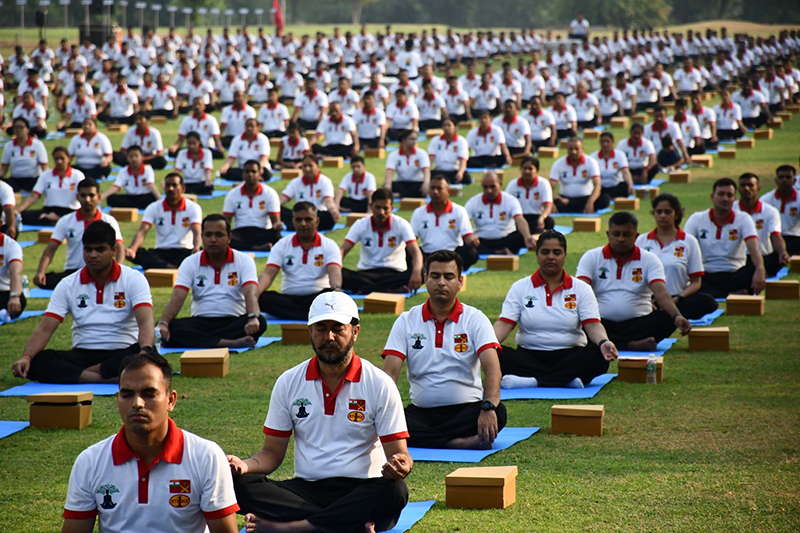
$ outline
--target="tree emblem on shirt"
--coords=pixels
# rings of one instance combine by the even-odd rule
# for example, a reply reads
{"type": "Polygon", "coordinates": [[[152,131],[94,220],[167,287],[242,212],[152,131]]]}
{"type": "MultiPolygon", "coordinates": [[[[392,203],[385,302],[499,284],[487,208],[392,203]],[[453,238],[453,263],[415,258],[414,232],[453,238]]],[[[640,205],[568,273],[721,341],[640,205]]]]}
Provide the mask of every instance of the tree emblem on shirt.
{"type": "Polygon", "coordinates": [[[423,229],[428,229],[428,221],[426,220],[424,221],[423,222],[423,229]]]}
{"type": "Polygon", "coordinates": [[[707,237],[708,230],[704,229],[701,229],[699,234],[699,238],[702,239],[706,239],[707,237]]]}
{"type": "Polygon", "coordinates": [[[610,271],[605,267],[600,267],[599,271],[600,271],[599,279],[607,279],[607,273],[610,271]]]}
{"type": "Polygon", "coordinates": [[[304,192],[302,191],[300,191],[297,193],[299,201],[304,199],[304,192]]]}
{"type": "Polygon", "coordinates": [[[297,418],[305,418],[309,416],[309,414],[304,407],[312,405],[308,399],[304,398],[299,398],[294,401],[292,405],[299,408],[296,414],[297,418]]]}
{"type": "Polygon", "coordinates": [[[111,484],[104,484],[96,490],[96,494],[103,494],[103,501],[100,505],[101,508],[106,509],[111,509],[115,508],[117,504],[112,500],[112,494],[119,493],[121,492],[115,485],[111,484]]]}
{"type": "Polygon", "coordinates": [[[295,265],[294,264],[294,256],[292,255],[287,255],[286,260],[286,265],[291,266],[295,265]]]}
{"type": "Polygon", "coordinates": [[[67,236],[70,240],[71,239],[75,238],[75,232],[73,229],[69,229],[68,232],[67,236]]]}
{"type": "Polygon", "coordinates": [[[89,300],[89,296],[85,294],[82,294],[77,297],[78,303],[77,307],[82,308],[86,308],[88,307],[87,302],[89,300]]]}
{"type": "Polygon", "coordinates": [[[421,344],[421,340],[426,340],[426,338],[424,334],[419,333],[415,333],[411,335],[411,338],[415,340],[414,344],[412,346],[413,349],[422,349],[423,345],[421,344]]]}
{"type": "Polygon", "coordinates": [[[477,220],[482,220],[483,218],[483,211],[478,211],[476,217],[477,220]]]}
{"type": "Polygon", "coordinates": [[[164,219],[163,217],[159,217],[158,219],[157,217],[157,226],[163,227],[164,225],[164,219]]]}
{"type": "Polygon", "coordinates": [[[533,302],[537,300],[537,297],[533,295],[527,295],[524,297],[526,301],[525,307],[530,308],[536,307],[535,306],[533,302]]]}
{"type": "Polygon", "coordinates": [[[205,283],[208,279],[207,277],[203,275],[199,275],[198,277],[197,275],[197,286],[200,287],[206,287],[205,283]]]}
{"type": "Polygon", "coordinates": [[[366,237],[364,240],[364,246],[366,247],[370,247],[372,244],[372,238],[370,237],[366,237]]]}

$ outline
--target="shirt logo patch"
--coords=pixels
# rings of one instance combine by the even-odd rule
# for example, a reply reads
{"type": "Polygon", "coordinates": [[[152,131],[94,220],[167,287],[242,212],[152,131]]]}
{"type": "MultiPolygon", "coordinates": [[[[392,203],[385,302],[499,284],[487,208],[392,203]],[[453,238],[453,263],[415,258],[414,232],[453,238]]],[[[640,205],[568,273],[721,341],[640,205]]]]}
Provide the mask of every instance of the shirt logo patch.
{"type": "Polygon", "coordinates": [[[188,496],[179,494],[172,496],[169,500],[169,502],[172,507],[178,508],[182,508],[188,506],[192,500],[188,496]]]}
{"type": "Polygon", "coordinates": [[[120,491],[115,485],[111,484],[105,484],[96,489],[96,494],[103,494],[103,500],[99,507],[108,510],[112,509],[116,507],[117,503],[112,500],[112,495],[116,493],[120,493],[120,491]]]}
{"type": "Polygon", "coordinates": [[[173,494],[191,493],[191,480],[169,480],[170,488],[170,493],[173,494]]]}
{"type": "Polygon", "coordinates": [[[286,260],[286,265],[289,266],[293,266],[294,264],[294,256],[292,255],[287,255],[286,260]]]}
{"type": "Polygon", "coordinates": [[[1,268],[4,264],[4,255],[0,255],[0,266],[1,268]]]}
{"type": "Polygon", "coordinates": [[[365,399],[349,399],[349,409],[355,411],[365,411],[365,403],[366,405],[365,399]]]}
{"type": "Polygon", "coordinates": [[[454,350],[459,353],[467,352],[468,348],[468,344],[461,343],[455,345],[454,350]]]}
{"type": "Polygon", "coordinates": [[[536,306],[533,302],[537,300],[537,297],[533,295],[527,295],[523,298],[526,300],[525,307],[529,308],[533,308],[536,306]]]}
{"type": "Polygon", "coordinates": [[[259,209],[261,210],[265,210],[266,208],[266,202],[264,201],[260,201],[259,204],[259,209]]]}
{"type": "Polygon", "coordinates": [[[448,222],[448,228],[452,230],[455,229],[456,229],[456,220],[454,219],[450,219],[448,222]]]}
{"type": "Polygon", "coordinates": [[[322,254],[316,254],[314,260],[314,265],[318,267],[323,266],[324,262],[324,255],[322,254]]]}
{"type": "Polygon", "coordinates": [[[424,334],[419,333],[415,333],[411,335],[411,338],[415,340],[414,344],[412,346],[413,349],[418,349],[418,350],[423,348],[425,347],[421,344],[421,340],[426,340],[426,338],[424,334]]]}
{"type": "Polygon", "coordinates": [[[293,402],[292,406],[299,407],[299,408],[296,414],[297,418],[302,419],[307,418],[310,414],[306,411],[306,407],[311,405],[311,403],[308,399],[304,398],[298,398],[293,402]]]}
{"type": "Polygon", "coordinates": [[[642,269],[640,268],[633,268],[632,273],[632,281],[635,282],[641,282],[643,278],[642,277],[642,269]]]}
{"type": "Polygon", "coordinates": [[[228,285],[230,286],[234,286],[238,285],[239,281],[238,278],[238,274],[237,272],[233,272],[228,274],[228,285]]]}
{"type": "Polygon", "coordinates": [[[466,333],[462,333],[458,334],[454,334],[454,343],[467,343],[468,341],[468,334],[466,333]]]}
{"type": "Polygon", "coordinates": [[[389,248],[393,248],[397,246],[397,240],[396,236],[390,236],[388,240],[388,246],[389,248]]]}
{"type": "Polygon", "coordinates": [[[540,194],[539,192],[535,192],[534,196],[534,200],[540,200],[540,194]]]}
{"type": "Polygon", "coordinates": [[[504,211],[499,214],[499,220],[501,221],[505,221],[507,218],[507,213],[504,211]]]}
{"type": "Polygon", "coordinates": [[[205,283],[208,279],[207,277],[203,275],[199,275],[196,279],[197,279],[197,286],[200,287],[205,287],[205,283]]]}
{"type": "Polygon", "coordinates": [[[704,239],[706,239],[707,238],[708,230],[704,229],[701,229],[700,231],[699,238],[704,239]]]}
{"type": "Polygon", "coordinates": [[[85,294],[82,294],[77,297],[78,303],[77,307],[82,308],[86,308],[88,307],[87,302],[89,300],[89,296],[85,294]]]}
{"type": "Polygon", "coordinates": [[[577,305],[576,302],[576,295],[574,294],[568,294],[570,295],[565,295],[564,299],[565,303],[564,305],[566,309],[571,309],[569,310],[575,309],[577,305]]]}
{"type": "Polygon", "coordinates": [[[796,207],[791,207],[790,210],[790,216],[792,217],[796,217],[798,213],[798,208],[796,207]]]}
{"type": "Polygon", "coordinates": [[[764,223],[763,219],[756,219],[755,222],[756,229],[759,230],[763,229],[764,225],[764,223]]]}
{"type": "Polygon", "coordinates": [[[114,305],[116,308],[121,309],[125,307],[126,305],[125,297],[125,293],[123,292],[116,292],[114,295],[114,305]]]}
{"type": "Polygon", "coordinates": [[[600,272],[599,279],[607,279],[607,273],[610,271],[605,267],[600,267],[599,272],[600,272]]]}
{"type": "Polygon", "coordinates": [[[372,238],[370,237],[366,237],[364,240],[364,246],[367,247],[371,247],[372,243],[372,238]]]}
{"type": "Polygon", "coordinates": [[[189,227],[189,219],[188,217],[184,217],[182,220],[182,227],[187,228],[189,227]]]}
{"type": "Polygon", "coordinates": [[[362,412],[358,411],[350,411],[347,416],[348,420],[358,423],[358,422],[362,422],[364,420],[365,416],[362,412]]]}
{"type": "Polygon", "coordinates": [[[738,230],[736,229],[732,229],[728,231],[730,232],[728,237],[730,241],[734,241],[738,240],[739,235],[738,234],[738,230]]]}

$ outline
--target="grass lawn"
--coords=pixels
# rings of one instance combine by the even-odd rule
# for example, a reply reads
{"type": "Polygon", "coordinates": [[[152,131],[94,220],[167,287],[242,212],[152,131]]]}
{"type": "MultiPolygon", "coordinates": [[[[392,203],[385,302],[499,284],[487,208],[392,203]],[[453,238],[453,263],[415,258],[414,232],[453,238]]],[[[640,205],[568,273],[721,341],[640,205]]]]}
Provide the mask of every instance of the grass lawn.
{"type": "MultiPolygon", "coordinates": [[[[606,405],[605,434],[600,438],[551,436],[549,410],[554,401],[508,401],[509,426],[542,426],[542,430],[531,438],[484,460],[482,465],[518,465],[517,502],[506,510],[458,510],[446,508],[444,477],[460,465],[448,463],[417,463],[408,481],[412,500],[437,499],[436,504],[413,532],[468,531],[800,531],[800,387],[798,301],[768,301],[765,317],[721,317],[715,324],[731,327],[731,352],[688,353],[686,339],[682,338],[666,356],[665,381],[656,387],[613,381],[590,403],[606,405]]],[[[70,468],[82,449],[118,431],[121,424],[112,397],[95,397],[92,426],[80,431],[28,429],[0,441],[0,531],[52,532],[59,530],[70,468]]],[[[273,383],[282,371],[310,357],[310,348],[274,346],[233,356],[230,375],[222,380],[178,377],[173,381],[180,397],[173,417],[179,426],[219,443],[227,452],[246,457],[263,445],[262,427],[273,383]]],[[[713,169],[693,169],[691,184],[661,186],[661,190],[679,194],[689,213],[708,208],[711,182],[721,176],[737,177],[746,170],[761,175],[765,191],[771,189],[774,170],[781,163],[796,164],[800,142],[800,116],[796,116],[768,142],[759,140],[755,150],[740,150],[735,161],[715,159],[713,169]]],[[[534,254],[522,255],[519,272],[485,272],[472,276],[461,300],[482,309],[494,322],[510,284],[536,270],[534,254]]],[[[38,319],[0,327],[0,391],[24,382],[11,376],[10,366],[20,355],[38,319]]],[[[364,315],[356,353],[376,364],[394,319],[393,315],[364,315]]],[[[574,272],[582,252],[605,243],[604,234],[569,234],[568,272],[574,272]]],[[[23,397],[0,398],[1,420],[28,420],[28,405],[23,397]]],[[[25,248],[24,273],[33,278],[44,245],[25,248]]],[[[50,345],[66,349],[70,343],[69,317],[58,331],[50,345]]],[[[160,315],[170,295],[169,289],[153,289],[156,318],[160,315]]],[[[643,204],[638,213],[642,232],[653,228],[649,205],[643,204]]],[[[173,143],[179,123],[159,124],[165,144],[173,143]]],[[[289,456],[274,476],[285,479],[293,474],[291,446],[289,456]]],[[[201,201],[205,214],[221,211],[223,198],[201,201]]],[[[368,168],[382,181],[384,161],[368,160],[368,168]]],[[[134,223],[121,223],[126,243],[130,243],[138,225],[134,223]]],[[[348,169],[325,169],[336,184],[348,169]]],[[[456,202],[462,203],[481,189],[472,184],[456,202]]],[[[356,267],[358,248],[345,259],[345,266],[356,267]]],[[[27,309],[45,309],[46,300],[31,300],[27,309]]],[[[408,401],[408,384],[402,376],[399,390],[408,401]]],[[[422,294],[409,300],[407,308],[425,302],[422,294]]],[[[341,244],[347,231],[341,230],[329,235],[341,244]]],[[[587,154],[598,148],[596,139],[586,142],[587,154]]],[[[542,175],[547,175],[553,160],[543,160],[542,175]]],[[[22,233],[19,240],[36,240],[35,233],[22,233]]],[[[63,246],[53,264],[63,265],[63,246]]],[[[281,335],[278,327],[270,326],[267,335],[281,335]]],[[[179,355],[169,355],[170,362],[178,368],[179,355]]],[[[116,147],[122,135],[109,134],[116,147]]],[[[155,244],[152,230],[145,246],[155,244]]],[[[63,142],[47,141],[48,150],[63,142]]],[[[272,184],[280,192],[287,182],[272,184]]],[[[256,260],[261,270],[267,260],[256,260]]],[[[618,140],[625,133],[615,129],[618,140]]]]}

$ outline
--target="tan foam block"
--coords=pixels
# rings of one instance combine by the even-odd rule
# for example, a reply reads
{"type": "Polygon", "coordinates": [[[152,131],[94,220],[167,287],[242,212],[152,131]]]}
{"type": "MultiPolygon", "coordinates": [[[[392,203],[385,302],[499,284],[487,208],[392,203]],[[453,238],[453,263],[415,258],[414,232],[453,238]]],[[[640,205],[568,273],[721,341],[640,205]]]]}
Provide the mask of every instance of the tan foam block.
{"type": "Polygon", "coordinates": [[[434,128],[430,129],[425,132],[428,139],[431,139],[436,136],[440,136],[444,135],[444,130],[439,128],[434,128]]]}
{"type": "Polygon", "coordinates": [[[676,171],[668,174],[669,180],[668,178],[669,183],[690,183],[691,179],[690,172],[688,171],[676,171]]]}
{"type": "Polygon", "coordinates": [[[305,138],[310,142],[317,138],[319,134],[317,131],[313,130],[306,130],[304,134],[305,138]]]}
{"type": "Polygon", "coordinates": [[[691,156],[692,163],[700,165],[709,168],[713,168],[714,159],[712,155],[708,154],[700,154],[691,156]]]}
{"type": "Polygon", "coordinates": [[[110,210],[109,214],[119,222],[134,222],[138,221],[139,212],[137,208],[125,208],[117,207],[110,210]]]}
{"type": "Polygon", "coordinates": [[[601,218],[575,218],[573,221],[573,228],[575,232],[589,232],[596,233],[600,231],[601,225],[601,218]]]}
{"type": "Polygon", "coordinates": [[[702,328],[695,328],[690,331],[689,336],[689,346],[688,348],[690,352],[703,351],[730,351],[730,332],[729,327],[704,327],[702,328]]]}
{"type": "Polygon", "coordinates": [[[364,301],[364,313],[378,313],[399,315],[404,311],[405,301],[406,297],[400,294],[374,292],[367,295],[364,301]]]}
{"type": "Polygon", "coordinates": [[[216,348],[210,349],[187,351],[180,357],[181,373],[182,376],[198,377],[217,377],[221,378],[227,376],[229,372],[230,356],[228,348],[216,348]]]}
{"type": "Polygon", "coordinates": [[[426,205],[425,199],[421,198],[402,198],[400,201],[400,211],[409,211],[426,205]]]}
{"type": "MultiPolygon", "coordinates": [[[[647,368],[647,357],[627,357],[618,359],[618,379],[625,382],[642,383],[646,383],[647,368]]],[[[662,382],[663,376],[663,357],[656,357],[657,367],[656,375],[658,383],[662,382]]]]}
{"type": "Polygon", "coordinates": [[[737,139],[736,144],[736,149],[751,149],[755,147],[755,138],[749,138],[747,139],[737,139]]]}
{"type": "Polygon", "coordinates": [[[554,159],[558,158],[559,154],[559,149],[555,147],[540,147],[538,150],[538,154],[539,158],[544,159],[554,159]]]}
{"type": "Polygon", "coordinates": [[[715,94],[714,92],[705,92],[704,94],[703,92],[704,100],[707,101],[708,101],[714,98],[715,94]]]}
{"type": "Polygon", "coordinates": [[[792,119],[792,112],[786,111],[782,111],[775,113],[776,117],[781,119],[786,122],[787,121],[791,121],[792,119]]]}
{"type": "Polygon", "coordinates": [[[65,129],[64,134],[65,132],[65,137],[69,138],[77,135],[81,135],[84,131],[80,128],[67,128],[69,129],[65,129]]]}
{"type": "Polygon", "coordinates": [[[793,272],[800,272],[800,255],[795,255],[790,257],[790,271],[793,272]]]}
{"type": "Polygon", "coordinates": [[[516,502],[516,478],[518,474],[517,466],[497,466],[493,467],[474,467],[460,468],[446,476],[446,507],[463,508],[494,508],[503,509],[516,502]]]}
{"type": "Polygon", "coordinates": [[[111,131],[116,132],[123,133],[127,132],[128,128],[128,124],[109,124],[108,126],[108,130],[111,131]]]}
{"type": "Polygon", "coordinates": [[[791,106],[787,106],[787,111],[791,113],[796,114],[800,113],[800,105],[789,105],[791,106]]]}
{"type": "Polygon", "coordinates": [[[37,242],[41,244],[48,244],[52,238],[54,230],[39,230],[37,233],[37,242]]]}
{"type": "Polygon", "coordinates": [[[304,344],[308,344],[310,337],[307,324],[299,323],[295,323],[291,324],[281,324],[282,339],[281,341],[283,345],[304,344]]]}
{"type": "Polygon", "coordinates": [[[282,146],[282,139],[280,138],[271,138],[269,139],[270,143],[270,146],[274,148],[278,148],[282,146]]]}
{"type": "Polygon", "coordinates": [[[467,289],[467,284],[468,276],[462,276],[462,285],[460,289],[459,288],[459,292],[465,292],[467,289]]]}
{"type": "MultiPolygon", "coordinates": [[[[772,140],[774,131],[772,128],[769,128],[764,130],[755,130],[754,135],[755,139],[772,140]]],[[[694,156],[693,159],[694,161],[694,156]]]]}
{"type": "Polygon", "coordinates": [[[766,287],[766,299],[789,299],[793,300],[800,299],[800,282],[795,280],[781,280],[777,281],[768,281],[766,287]]]}
{"type": "Polygon", "coordinates": [[[23,200],[21,193],[16,193],[14,194],[15,200],[15,205],[20,205],[23,200]]]}
{"type": "Polygon", "coordinates": [[[568,139],[562,139],[559,143],[559,148],[561,149],[565,149],[565,151],[568,147],[568,139]]]}
{"type": "Polygon", "coordinates": [[[772,118],[772,119],[768,121],[768,124],[769,128],[776,129],[783,129],[784,123],[783,119],[775,117],[772,118]]]}
{"type": "Polygon", "coordinates": [[[726,300],[726,311],[727,315],[761,316],[765,311],[765,300],[764,296],[741,295],[729,295],[726,300]]]}
{"type": "Polygon", "coordinates": [[[649,117],[653,116],[655,111],[654,112],[654,108],[650,108],[645,110],[645,113],[648,117],[648,121],[649,119],[649,117]]]}
{"type": "Polygon", "coordinates": [[[188,193],[184,193],[183,196],[188,199],[193,201],[196,202],[198,201],[198,195],[196,194],[188,193]]]}
{"type": "Polygon", "coordinates": [[[367,148],[364,150],[366,158],[370,158],[385,159],[386,155],[385,148],[367,148]]]}
{"type": "Polygon", "coordinates": [[[645,188],[635,189],[636,197],[643,200],[646,199],[653,199],[660,194],[660,187],[651,187],[649,188],[645,188]]]}
{"type": "Polygon", "coordinates": [[[155,115],[151,117],[150,118],[150,122],[155,123],[166,123],[168,120],[166,116],[160,115],[155,115]]]}
{"type": "Polygon", "coordinates": [[[475,127],[475,123],[471,121],[465,121],[458,123],[457,128],[459,130],[464,130],[468,131],[474,128],[475,127]]]}
{"type": "Polygon", "coordinates": [[[586,129],[583,133],[585,139],[597,139],[600,137],[601,131],[596,129],[586,129]]]}
{"type": "Polygon", "coordinates": [[[517,271],[519,268],[519,256],[515,255],[491,255],[486,258],[487,264],[487,270],[494,271],[517,271]]]}
{"type": "Polygon", "coordinates": [[[522,153],[518,154],[512,155],[512,165],[519,166],[524,158],[529,156],[531,154],[527,154],[522,153]]]}
{"type": "Polygon", "coordinates": [[[604,405],[553,405],[551,408],[551,434],[569,434],[591,436],[602,436],[603,431],[604,405]]]}
{"type": "Polygon", "coordinates": [[[662,105],[667,109],[672,109],[675,107],[675,103],[673,102],[663,102],[662,105]]]}
{"type": "Polygon", "coordinates": [[[460,184],[450,184],[448,188],[449,188],[449,194],[451,198],[464,196],[463,195],[463,186],[460,184]]]}
{"type": "Polygon", "coordinates": [[[92,408],[93,392],[50,393],[27,395],[27,401],[31,403],[29,414],[31,427],[43,428],[83,429],[92,423],[92,408]]]}
{"type": "Polygon", "coordinates": [[[634,211],[639,209],[640,205],[640,201],[639,197],[635,198],[620,197],[614,199],[614,210],[634,211]]]}
{"type": "Polygon", "coordinates": [[[346,226],[352,226],[358,220],[371,216],[367,213],[350,213],[346,215],[346,226]]]}
{"type": "Polygon", "coordinates": [[[613,117],[610,121],[611,128],[617,128],[628,129],[630,124],[630,118],[626,117],[613,117]]]}
{"type": "Polygon", "coordinates": [[[171,288],[174,286],[177,279],[178,269],[145,269],[145,275],[151,288],[154,287],[164,287],[171,288]]]}
{"type": "Polygon", "coordinates": [[[297,178],[303,175],[301,169],[282,169],[280,175],[282,179],[289,180],[297,178]]]}
{"type": "Polygon", "coordinates": [[[633,122],[646,123],[649,121],[649,116],[645,113],[637,113],[632,116],[631,119],[633,122]]]}
{"type": "Polygon", "coordinates": [[[326,157],[322,159],[322,167],[327,168],[344,168],[344,157],[326,157]]]}
{"type": "Polygon", "coordinates": [[[736,150],[727,149],[725,150],[721,150],[717,153],[721,159],[735,159],[736,157],[736,150]]]}

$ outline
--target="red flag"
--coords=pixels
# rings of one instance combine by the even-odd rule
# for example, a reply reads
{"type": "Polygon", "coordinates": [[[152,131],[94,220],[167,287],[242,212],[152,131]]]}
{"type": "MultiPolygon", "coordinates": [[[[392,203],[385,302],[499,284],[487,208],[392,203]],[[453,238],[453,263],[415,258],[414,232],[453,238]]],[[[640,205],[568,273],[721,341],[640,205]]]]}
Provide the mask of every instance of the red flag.
{"type": "Polygon", "coordinates": [[[273,0],[273,4],[272,11],[274,18],[274,24],[276,28],[276,33],[282,33],[284,29],[284,21],[282,12],[279,0],[273,0]]]}

